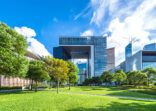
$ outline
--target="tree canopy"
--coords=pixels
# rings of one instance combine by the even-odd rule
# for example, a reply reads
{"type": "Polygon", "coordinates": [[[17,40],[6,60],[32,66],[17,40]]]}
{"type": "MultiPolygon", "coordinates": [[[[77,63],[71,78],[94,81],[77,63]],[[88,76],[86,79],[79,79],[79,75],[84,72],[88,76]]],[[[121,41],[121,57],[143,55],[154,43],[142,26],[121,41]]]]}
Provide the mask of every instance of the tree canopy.
{"type": "Polygon", "coordinates": [[[113,79],[113,74],[111,72],[107,71],[103,72],[103,73],[100,78],[102,82],[109,83],[111,83],[113,79]]]}
{"type": "Polygon", "coordinates": [[[52,71],[52,75],[55,81],[56,79],[57,83],[57,92],[58,94],[59,83],[62,81],[67,81],[68,79],[68,75],[69,67],[67,62],[63,60],[54,58],[52,58],[53,60],[52,64],[53,64],[51,71],[52,71]]]}
{"type": "Polygon", "coordinates": [[[44,64],[45,62],[45,67],[47,71],[48,72],[50,77],[51,77],[51,81],[54,80],[53,73],[53,58],[49,56],[47,56],[43,58],[44,64]]]}
{"type": "Polygon", "coordinates": [[[149,86],[149,84],[154,82],[156,79],[156,69],[151,67],[149,67],[143,70],[143,72],[147,74],[147,79],[148,79],[147,83],[149,86]]]}
{"type": "Polygon", "coordinates": [[[146,73],[140,72],[142,71],[131,71],[127,74],[127,78],[128,84],[137,86],[138,85],[142,85],[146,84],[147,80],[147,76],[146,73]]]}
{"type": "Polygon", "coordinates": [[[125,81],[127,79],[127,75],[122,71],[124,70],[117,70],[114,75],[113,78],[114,81],[118,83],[118,85],[122,85],[120,84],[125,81]]]}
{"type": "Polygon", "coordinates": [[[28,69],[28,62],[24,55],[26,51],[27,47],[27,43],[24,37],[5,24],[1,22],[0,23],[0,74],[7,76],[12,76],[25,77],[28,69]]]}
{"type": "Polygon", "coordinates": [[[44,62],[37,60],[32,60],[34,61],[30,61],[29,65],[29,69],[27,73],[27,78],[34,80],[36,83],[36,91],[37,89],[37,82],[41,82],[46,80],[50,80],[50,77],[48,73],[45,69],[45,67],[44,62]]]}
{"type": "Polygon", "coordinates": [[[30,61],[29,65],[29,69],[27,75],[27,77],[33,80],[41,82],[42,81],[51,79],[50,78],[48,73],[45,69],[45,67],[44,62],[37,60],[32,60],[34,61],[30,61]]]}
{"type": "Polygon", "coordinates": [[[78,70],[77,66],[73,63],[72,62],[68,62],[68,69],[69,67],[68,75],[69,89],[70,91],[70,84],[74,84],[77,83],[78,79],[78,70]]]}

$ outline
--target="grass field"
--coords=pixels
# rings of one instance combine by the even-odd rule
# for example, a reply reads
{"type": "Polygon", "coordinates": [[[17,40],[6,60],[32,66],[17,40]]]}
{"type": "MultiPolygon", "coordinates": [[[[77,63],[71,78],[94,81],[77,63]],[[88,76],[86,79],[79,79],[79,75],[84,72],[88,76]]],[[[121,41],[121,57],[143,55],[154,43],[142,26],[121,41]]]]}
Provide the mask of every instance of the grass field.
{"type": "MultiPolygon", "coordinates": [[[[122,91],[126,94],[124,91],[128,91],[127,92],[127,95],[132,96],[134,95],[128,93],[129,92],[128,90],[124,90],[117,88],[112,88],[92,87],[72,87],[71,91],[69,91],[74,93],[66,93],[69,92],[66,88],[61,88],[60,91],[61,91],[58,95],[54,90],[54,89],[46,91],[30,92],[25,92],[10,94],[0,94],[0,111],[155,111],[156,107],[156,102],[132,100],[126,99],[121,99],[113,97],[108,96],[96,96],[81,94],[75,94],[75,92],[83,92],[93,94],[106,94],[110,95],[114,93],[122,94],[122,91]]],[[[154,97],[155,99],[155,95],[145,94],[141,92],[130,92],[132,93],[136,96],[135,94],[137,93],[137,95],[142,94],[141,97],[144,95],[144,98],[154,97]]],[[[121,95],[119,96],[123,96],[125,95],[121,95]]]]}
{"type": "Polygon", "coordinates": [[[121,96],[132,97],[141,98],[156,99],[156,89],[131,89],[133,88],[129,89],[126,89],[122,87],[97,87],[93,86],[87,87],[88,86],[85,86],[81,87],[75,87],[71,88],[71,90],[69,91],[68,88],[62,88],[61,91],[66,92],[72,92],[80,93],[95,94],[103,95],[116,96],[121,96]]]}

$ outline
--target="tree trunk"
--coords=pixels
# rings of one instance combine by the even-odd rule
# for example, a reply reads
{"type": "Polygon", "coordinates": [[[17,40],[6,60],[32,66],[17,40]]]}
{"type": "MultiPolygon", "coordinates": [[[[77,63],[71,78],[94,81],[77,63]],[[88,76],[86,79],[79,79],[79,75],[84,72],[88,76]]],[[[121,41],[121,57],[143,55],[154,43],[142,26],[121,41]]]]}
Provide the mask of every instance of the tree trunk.
{"type": "Polygon", "coordinates": [[[1,74],[0,76],[0,91],[1,89],[1,74]]]}
{"type": "Polygon", "coordinates": [[[53,82],[51,80],[50,82],[50,88],[54,87],[53,86],[53,82]]]}
{"type": "Polygon", "coordinates": [[[31,92],[33,88],[33,80],[31,80],[30,87],[31,92]]]}
{"type": "Polygon", "coordinates": [[[57,80],[57,95],[59,92],[59,80],[57,80]]]}
{"type": "Polygon", "coordinates": [[[149,83],[149,78],[148,78],[147,82],[148,88],[150,86],[149,83]]]}
{"type": "Polygon", "coordinates": [[[69,85],[69,91],[71,89],[70,86],[70,82],[69,85]]]}
{"type": "Polygon", "coordinates": [[[37,81],[35,81],[36,85],[35,86],[35,92],[37,92],[37,81]]]}

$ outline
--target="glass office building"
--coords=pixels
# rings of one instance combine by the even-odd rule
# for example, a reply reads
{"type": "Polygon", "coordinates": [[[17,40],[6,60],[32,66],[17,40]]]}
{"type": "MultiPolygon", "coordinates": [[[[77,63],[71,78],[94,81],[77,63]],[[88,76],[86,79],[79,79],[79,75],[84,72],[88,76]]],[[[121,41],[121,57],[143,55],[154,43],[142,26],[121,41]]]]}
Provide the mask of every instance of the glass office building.
{"type": "Polygon", "coordinates": [[[78,71],[78,84],[84,83],[82,82],[85,80],[87,71],[87,63],[77,63],[78,71]]]}
{"type": "Polygon", "coordinates": [[[107,70],[110,71],[114,69],[115,67],[115,48],[114,47],[112,48],[108,48],[107,51],[107,70]]]}
{"type": "Polygon", "coordinates": [[[132,43],[130,43],[126,46],[125,51],[125,60],[129,57],[133,56],[132,55],[132,43]]]}
{"type": "Polygon", "coordinates": [[[91,37],[60,37],[59,40],[59,47],[54,47],[53,52],[54,57],[66,60],[77,59],[87,59],[87,65],[88,63],[87,69],[87,73],[85,77],[87,78],[88,77],[100,76],[106,69],[107,61],[107,54],[106,43],[107,45],[106,37],[98,36],[93,36],[91,37]]]}
{"type": "Polygon", "coordinates": [[[125,64],[126,62],[125,67],[125,68],[127,72],[133,70],[140,70],[144,69],[148,67],[151,67],[156,68],[156,44],[154,43],[146,45],[145,45],[143,49],[144,50],[139,51],[130,57],[126,59],[125,64]]]}
{"type": "Polygon", "coordinates": [[[146,51],[156,51],[156,43],[151,43],[153,44],[149,44],[145,46],[144,46],[143,50],[146,51]]]}
{"type": "Polygon", "coordinates": [[[143,61],[142,65],[143,69],[149,67],[151,67],[156,68],[156,43],[151,43],[153,44],[149,44],[145,46],[144,47],[143,52],[142,56],[143,55],[142,57],[143,61]]]}

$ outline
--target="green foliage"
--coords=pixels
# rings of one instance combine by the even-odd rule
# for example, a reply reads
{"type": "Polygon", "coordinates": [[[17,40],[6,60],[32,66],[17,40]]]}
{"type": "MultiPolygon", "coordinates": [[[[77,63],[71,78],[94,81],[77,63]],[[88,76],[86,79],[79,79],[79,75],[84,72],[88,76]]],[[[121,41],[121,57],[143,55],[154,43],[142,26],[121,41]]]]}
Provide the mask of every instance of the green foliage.
{"type": "MultiPolygon", "coordinates": [[[[35,81],[36,82],[35,87],[35,91],[37,91],[37,82],[41,82],[46,80],[50,80],[50,77],[48,73],[45,69],[45,65],[44,62],[37,60],[32,60],[34,61],[30,61],[29,65],[29,69],[27,74],[27,78],[28,78],[35,81]]],[[[31,85],[31,89],[32,91],[33,82],[31,85]]]]}
{"type": "MultiPolygon", "coordinates": [[[[62,83],[67,82],[68,80],[69,84],[69,90],[70,88],[70,84],[73,84],[77,82],[78,78],[78,69],[76,65],[71,62],[67,62],[63,60],[54,58],[48,56],[48,57],[43,58],[43,62],[44,61],[46,66],[46,70],[47,70],[51,78],[51,81],[57,82],[57,89],[59,88],[59,84],[62,83]]],[[[58,93],[58,90],[57,91],[58,93]]]]}
{"type": "Polygon", "coordinates": [[[101,85],[101,82],[100,77],[92,77],[92,84],[95,85],[101,85]]]}
{"type": "Polygon", "coordinates": [[[107,83],[111,83],[113,79],[113,74],[111,72],[107,71],[103,72],[103,73],[100,78],[102,82],[107,83]]]}
{"type": "Polygon", "coordinates": [[[53,58],[49,56],[47,56],[43,58],[43,60],[45,64],[46,71],[48,72],[50,77],[51,77],[51,81],[54,80],[53,73],[53,58]]]}
{"type": "Polygon", "coordinates": [[[51,75],[56,82],[57,80],[57,93],[60,92],[58,91],[60,82],[63,82],[68,80],[68,75],[69,67],[67,62],[66,61],[54,58],[52,58],[52,62],[51,73],[53,75],[51,75]]]}
{"type": "Polygon", "coordinates": [[[61,81],[66,80],[64,81],[68,80],[68,75],[67,75],[69,70],[68,65],[68,63],[66,61],[54,58],[51,59],[53,59],[52,74],[53,78],[57,81],[61,81]]]}
{"type": "Polygon", "coordinates": [[[78,79],[78,70],[77,66],[73,63],[72,62],[68,62],[68,67],[69,65],[68,69],[69,67],[68,78],[69,84],[73,84],[77,83],[78,79]]]}
{"type": "Polygon", "coordinates": [[[22,87],[20,86],[10,86],[12,87],[8,86],[2,86],[1,88],[0,86],[0,90],[10,90],[17,89],[21,89],[22,92],[22,87]]]}
{"type": "Polygon", "coordinates": [[[84,82],[83,81],[83,85],[87,86],[92,84],[92,78],[86,78],[84,82]]]}
{"type": "Polygon", "coordinates": [[[7,25],[0,22],[0,74],[7,76],[12,76],[25,77],[28,69],[28,62],[24,55],[26,51],[27,45],[27,43],[23,36],[19,34],[15,31],[9,27],[7,25]]]}
{"type": "Polygon", "coordinates": [[[100,77],[94,77],[90,78],[85,79],[84,83],[83,81],[83,85],[87,85],[85,86],[90,85],[101,85],[102,82],[101,81],[100,77]]]}
{"type": "Polygon", "coordinates": [[[156,69],[151,67],[147,68],[142,71],[147,74],[147,79],[148,79],[147,83],[149,86],[149,84],[154,82],[156,79],[156,69]]]}
{"type": "Polygon", "coordinates": [[[117,83],[119,84],[117,85],[121,85],[127,78],[127,75],[121,70],[117,70],[113,76],[113,81],[117,83]]]}
{"type": "Polygon", "coordinates": [[[136,85],[134,86],[141,85],[145,85],[147,82],[147,74],[140,71],[130,71],[127,75],[127,81],[129,85],[136,85]]]}
{"type": "Polygon", "coordinates": [[[49,75],[45,69],[45,67],[44,62],[37,60],[33,60],[35,61],[30,61],[29,65],[29,69],[27,75],[27,77],[35,81],[37,81],[41,82],[45,80],[50,80],[50,79],[49,75]]]}

